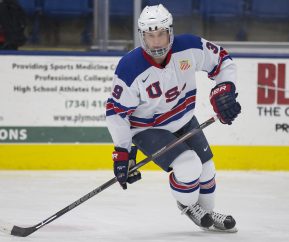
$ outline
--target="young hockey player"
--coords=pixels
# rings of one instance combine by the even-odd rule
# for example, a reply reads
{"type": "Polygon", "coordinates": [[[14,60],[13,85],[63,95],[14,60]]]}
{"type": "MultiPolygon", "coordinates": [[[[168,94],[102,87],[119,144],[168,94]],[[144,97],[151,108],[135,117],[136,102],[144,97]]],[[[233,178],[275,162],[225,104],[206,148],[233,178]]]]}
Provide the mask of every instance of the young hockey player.
{"type": "MultiPolygon", "coordinates": [[[[141,179],[141,173],[135,172],[128,177],[129,168],[135,164],[136,148],[131,148],[132,143],[146,155],[153,154],[161,148],[197,126],[198,122],[194,114],[197,90],[195,72],[200,71],[206,71],[210,79],[214,80],[216,84],[210,94],[210,101],[221,122],[230,125],[241,111],[241,106],[236,100],[237,95],[235,86],[236,76],[236,67],[228,53],[221,47],[200,37],[186,34],[177,36],[173,34],[173,17],[164,6],[160,5],[145,7],[138,20],[139,35],[141,43],[141,47],[132,50],[121,59],[116,69],[111,97],[107,101],[107,107],[106,114],[108,127],[114,143],[115,149],[113,153],[114,172],[121,186],[126,189],[126,182],[131,183],[141,179]]],[[[236,232],[235,221],[232,216],[214,212],[215,180],[215,169],[212,152],[203,132],[200,132],[153,161],[165,171],[170,172],[169,181],[172,193],[177,202],[178,207],[196,224],[204,229],[236,232]]]]}

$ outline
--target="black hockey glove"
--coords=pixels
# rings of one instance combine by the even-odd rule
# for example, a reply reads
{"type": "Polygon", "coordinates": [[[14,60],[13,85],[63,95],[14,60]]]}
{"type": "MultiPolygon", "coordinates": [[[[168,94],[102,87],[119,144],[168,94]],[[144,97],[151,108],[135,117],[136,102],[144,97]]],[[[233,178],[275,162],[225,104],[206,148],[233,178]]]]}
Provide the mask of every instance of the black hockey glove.
{"type": "Polygon", "coordinates": [[[134,171],[132,174],[128,175],[129,171],[129,169],[135,165],[136,163],[137,146],[133,146],[131,147],[131,151],[129,154],[127,150],[123,148],[115,147],[115,151],[113,152],[112,156],[114,163],[114,173],[118,181],[124,190],[127,189],[127,183],[131,184],[141,179],[141,173],[138,171],[134,171]]]}
{"type": "Polygon", "coordinates": [[[230,82],[224,82],[217,85],[211,90],[210,97],[210,101],[216,114],[217,114],[220,120],[223,124],[226,124],[231,125],[233,120],[236,118],[241,111],[241,107],[239,103],[236,100],[238,93],[235,92],[236,90],[234,83],[230,82]]]}

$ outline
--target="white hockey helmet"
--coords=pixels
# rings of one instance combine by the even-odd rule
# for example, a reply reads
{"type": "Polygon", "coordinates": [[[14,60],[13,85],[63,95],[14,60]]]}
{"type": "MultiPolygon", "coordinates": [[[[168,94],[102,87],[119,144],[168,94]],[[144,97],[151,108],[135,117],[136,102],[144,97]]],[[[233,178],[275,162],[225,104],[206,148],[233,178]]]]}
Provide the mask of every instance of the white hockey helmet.
{"type": "Polygon", "coordinates": [[[144,50],[151,56],[157,58],[157,57],[161,57],[167,54],[171,48],[173,41],[174,37],[173,32],[173,19],[171,13],[161,4],[157,5],[151,6],[146,6],[143,10],[138,20],[138,29],[141,45],[144,50]],[[149,49],[144,40],[144,34],[145,32],[158,30],[161,29],[165,29],[168,31],[169,35],[169,42],[168,46],[163,48],[157,49],[149,49]]]}

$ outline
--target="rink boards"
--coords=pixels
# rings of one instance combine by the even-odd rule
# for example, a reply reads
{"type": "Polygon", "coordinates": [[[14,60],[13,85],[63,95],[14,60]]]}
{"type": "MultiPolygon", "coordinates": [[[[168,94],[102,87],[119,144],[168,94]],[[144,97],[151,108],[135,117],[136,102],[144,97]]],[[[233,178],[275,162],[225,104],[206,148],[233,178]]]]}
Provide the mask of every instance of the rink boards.
{"type": "MultiPolygon", "coordinates": [[[[0,54],[0,79],[2,80],[0,92],[0,169],[112,169],[111,154],[113,147],[105,123],[105,101],[111,91],[113,74],[120,57],[112,53],[108,56],[97,56],[92,52],[85,53],[70,52],[23,52],[8,52],[0,54]]],[[[238,67],[238,99],[242,106],[242,113],[234,123],[230,126],[215,123],[204,130],[213,151],[217,169],[268,170],[289,170],[289,55],[263,55],[232,55],[238,67]]],[[[197,73],[198,93],[196,107],[196,115],[200,123],[214,115],[208,97],[210,90],[215,83],[208,79],[206,73],[197,73]]],[[[142,168],[152,170],[159,168],[151,163],[142,168]]],[[[137,161],[143,160],[144,156],[140,154],[137,161]]]]}
{"type": "MultiPolygon", "coordinates": [[[[46,170],[81,169],[85,170],[96,169],[112,169],[111,153],[113,149],[113,145],[0,145],[0,169],[6,169],[35,170],[42,169],[46,170]]],[[[269,146],[212,146],[216,168],[224,170],[289,170],[289,163],[288,159],[289,155],[288,147],[284,146],[277,147],[269,146]]],[[[155,170],[160,169],[152,162],[141,168],[147,170],[155,170]]],[[[137,159],[140,161],[146,157],[139,152],[137,159]]]]}

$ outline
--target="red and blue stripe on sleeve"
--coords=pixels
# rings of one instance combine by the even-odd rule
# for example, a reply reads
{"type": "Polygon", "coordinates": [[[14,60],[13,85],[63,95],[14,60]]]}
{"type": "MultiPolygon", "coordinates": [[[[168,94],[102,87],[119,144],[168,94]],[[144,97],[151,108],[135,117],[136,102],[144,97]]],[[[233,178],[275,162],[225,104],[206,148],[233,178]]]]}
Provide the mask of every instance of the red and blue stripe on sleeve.
{"type": "Polygon", "coordinates": [[[220,51],[218,64],[214,67],[212,71],[208,73],[208,77],[211,79],[212,79],[220,73],[222,63],[226,60],[229,59],[233,60],[232,59],[226,50],[225,50],[221,47],[220,51]]]}
{"type": "Polygon", "coordinates": [[[124,106],[119,103],[115,101],[111,98],[110,97],[107,101],[106,106],[106,116],[119,115],[123,118],[129,116],[135,111],[136,107],[128,107],[124,106]]]}

